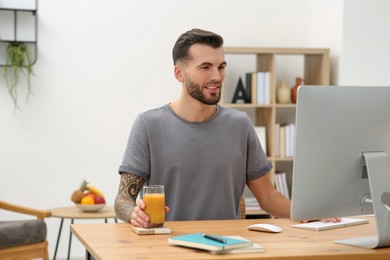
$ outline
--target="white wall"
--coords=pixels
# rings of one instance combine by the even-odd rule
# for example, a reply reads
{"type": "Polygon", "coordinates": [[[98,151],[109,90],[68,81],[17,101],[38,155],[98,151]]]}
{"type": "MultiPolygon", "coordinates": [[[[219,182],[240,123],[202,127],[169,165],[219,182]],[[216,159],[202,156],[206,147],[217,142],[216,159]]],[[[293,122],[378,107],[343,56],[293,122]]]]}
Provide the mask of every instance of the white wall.
{"type": "Polygon", "coordinates": [[[344,1],[336,0],[329,0],[325,1],[321,0],[313,0],[312,4],[310,26],[311,26],[310,33],[310,42],[312,47],[321,47],[325,46],[330,49],[331,68],[330,69],[331,83],[335,85],[338,81],[339,71],[339,58],[341,54],[341,50],[343,39],[343,11],[344,1]]]}
{"type": "MultiPolygon", "coordinates": [[[[171,49],[176,39],[182,32],[195,27],[205,28],[219,33],[225,38],[225,46],[298,47],[332,47],[333,61],[337,67],[337,60],[343,58],[342,69],[334,71],[344,82],[370,82],[371,76],[364,73],[353,81],[349,75],[359,71],[364,60],[353,60],[364,50],[383,45],[365,38],[365,48],[356,48],[348,52],[353,40],[344,38],[357,36],[348,31],[357,17],[352,14],[357,11],[364,12],[373,1],[366,0],[352,1],[345,0],[346,7],[334,0],[330,0],[328,5],[319,0],[250,0],[232,1],[216,0],[212,1],[200,0],[181,1],[177,0],[146,0],[142,1],[128,0],[95,1],[77,0],[39,0],[39,33],[38,38],[39,56],[34,68],[35,75],[32,80],[33,95],[28,104],[24,103],[24,85],[20,85],[20,104],[22,111],[13,112],[13,106],[5,87],[4,81],[0,77],[0,199],[39,208],[48,208],[71,205],[70,195],[79,185],[84,178],[104,191],[109,204],[113,204],[119,181],[118,170],[132,122],[139,112],[165,104],[179,96],[180,86],[174,79],[172,71],[171,49]],[[354,11],[344,10],[347,20],[342,17],[344,7],[354,11]],[[325,14],[320,10],[335,10],[325,14]],[[326,34],[319,33],[318,28],[322,28],[326,34]],[[329,23],[331,16],[337,19],[329,23]]],[[[53,256],[59,222],[55,217],[48,220],[50,255],[53,256]]],[[[387,24],[379,21],[374,24],[375,36],[369,27],[362,27],[371,38],[387,33],[387,24]]],[[[68,229],[64,229],[58,257],[65,258],[68,239],[68,229]]],[[[85,254],[78,240],[73,239],[72,258],[82,258],[85,254]]],[[[389,76],[370,69],[379,83],[390,85],[389,76]]],[[[372,56],[372,63],[385,64],[381,56],[389,55],[390,51],[382,47],[380,56],[372,56]]],[[[375,0],[379,9],[370,8],[372,16],[388,5],[385,0],[375,0]]],[[[0,212],[0,220],[11,216],[0,212]]],[[[382,19],[390,19],[382,15],[382,19]]]]}
{"type": "Polygon", "coordinates": [[[390,1],[384,0],[377,0],[373,1],[363,0],[345,0],[343,31],[342,54],[340,61],[340,79],[339,84],[344,85],[356,85],[363,86],[367,85],[390,86],[390,47],[390,30],[386,29],[390,22],[390,1]]]}

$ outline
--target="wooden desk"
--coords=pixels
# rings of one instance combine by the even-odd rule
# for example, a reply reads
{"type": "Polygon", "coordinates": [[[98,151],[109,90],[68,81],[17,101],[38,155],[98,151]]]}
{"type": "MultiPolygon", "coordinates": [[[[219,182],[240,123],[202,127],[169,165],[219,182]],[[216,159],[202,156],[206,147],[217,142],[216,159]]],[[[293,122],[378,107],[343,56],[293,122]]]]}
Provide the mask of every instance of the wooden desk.
{"type": "Polygon", "coordinates": [[[336,244],[332,240],[354,237],[375,236],[375,219],[369,216],[370,223],[362,225],[318,232],[298,229],[289,227],[294,221],[283,219],[256,219],[217,221],[189,221],[167,222],[166,226],[172,228],[172,233],[168,235],[147,235],[139,236],[132,232],[131,225],[126,223],[100,224],[92,224],[88,225],[78,224],[71,225],[71,230],[86,248],[88,257],[91,254],[94,259],[170,259],[259,259],[350,259],[390,259],[390,248],[375,249],[366,249],[336,244]],[[203,251],[187,248],[173,246],[167,243],[167,237],[198,232],[205,232],[218,235],[238,235],[264,246],[266,252],[262,253],[216,255],[203,251]],[[278,234],[250,231],[246,229],[248,225],[261,222],[276,224],[284,230],[278,234]]]}
{"type": "MultiPolygon", "coordinates": [[[[105,223],[107,223],[107,219],[114,218],[116,223],[117,221],[113,206],[106,206],[98,212],[84,212],[80,209],[75,206],[70,206],[66,207],[55,208],[51,209],[52,217],[62,218],[61,219],[57,240],[53,260],[57,259],[56,258],[59,243],[62,229],[63,225],[64,219],[70,219],[72,224],[74,223],[74,219],[104,219],[105,223]]],[[[70,260],[70,253],[72,237],[72,233],[70,231],[69,237],[68,252],[67,259],[70,260]]]]}

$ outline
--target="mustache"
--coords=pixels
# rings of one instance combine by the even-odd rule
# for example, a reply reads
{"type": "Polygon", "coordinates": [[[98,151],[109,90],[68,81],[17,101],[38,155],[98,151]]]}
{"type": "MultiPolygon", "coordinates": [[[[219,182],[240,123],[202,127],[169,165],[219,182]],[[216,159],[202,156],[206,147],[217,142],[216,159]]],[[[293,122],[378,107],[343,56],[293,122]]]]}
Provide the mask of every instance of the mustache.
{"type": "Polygon", "coordinates": [[[216,86],[220,87],[222,86],[222,82],[220,81],[210,81],[206,83],[205,86],[212,85],[218,85],[216,86]]]}

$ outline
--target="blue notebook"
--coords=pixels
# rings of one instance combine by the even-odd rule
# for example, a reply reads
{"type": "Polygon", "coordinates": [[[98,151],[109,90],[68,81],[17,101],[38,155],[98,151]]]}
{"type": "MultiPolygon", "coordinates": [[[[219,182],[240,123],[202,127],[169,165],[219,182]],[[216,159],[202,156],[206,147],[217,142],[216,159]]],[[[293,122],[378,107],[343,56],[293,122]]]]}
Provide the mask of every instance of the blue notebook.
{"type": "Polygon", "coordinates": [[[211,238],[205,237],[203,233],[192,233],[194,234],[189,234],[168,238],[168,242],[173,245],[176,245],[188,247],[200,249],[207,250],[215,253],[222,252],[234,249],[248,247],[252,246],[254,244],[250,241],[241,240],[223,236],[211,235],[215,238],[224,242],[217,241],[211,238]]]}

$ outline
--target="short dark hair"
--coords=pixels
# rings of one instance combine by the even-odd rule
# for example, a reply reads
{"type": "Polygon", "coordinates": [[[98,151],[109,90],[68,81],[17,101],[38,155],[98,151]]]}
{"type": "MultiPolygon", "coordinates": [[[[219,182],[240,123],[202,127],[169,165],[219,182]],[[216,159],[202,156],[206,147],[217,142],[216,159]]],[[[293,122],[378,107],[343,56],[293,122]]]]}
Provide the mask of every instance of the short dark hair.
{"type": "Polygon", "coordinates": [[[189,54],[189,50],[192,45],[198,43],[207,45],[214,48],[220,48],[223,44],[223,38],[219,35],[215,33],[208,31],[200,29],[195,28],[182,34],[177,40],[172,50],[173,60],[174,66],[179,61],[187,61],[191,58],[189,54]]]}

